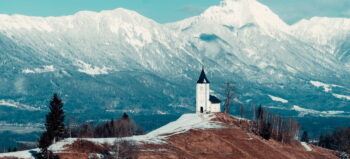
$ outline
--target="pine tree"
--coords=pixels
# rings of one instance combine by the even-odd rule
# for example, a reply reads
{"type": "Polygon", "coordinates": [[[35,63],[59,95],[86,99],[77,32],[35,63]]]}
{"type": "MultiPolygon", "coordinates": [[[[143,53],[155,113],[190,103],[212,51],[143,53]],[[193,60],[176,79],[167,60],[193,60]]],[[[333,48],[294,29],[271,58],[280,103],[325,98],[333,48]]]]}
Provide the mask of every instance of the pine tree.
{"type": "Polygon", "coordinates": [[[123,114],[122,119],[128,119],[129,118],[128,114],[124,113],[123,114]]]}
{"type": "Polygon", "coordinates": [[[62,100],[59,98],[57,94],[54,94],[53,98],[50,102],[50,111],[46,116],[46,123],[45,125],[48,133],[50,133],[53,138],[54,142],[63,138],[65,133],[64,120],[64,112],[62,108],[63,106],[62,100]]]}
{"type": "Polygon", "coordinates": [[[50,111],[46,116],[46,121],[45,126],[47,131],[43,133],[39,140],[39,147],[41,150],[39,154],[38,153],[38,158],[48,159],[54,157],[50,151],[48,149],[49,146],[56,141],[61,139],[63,138],[65,133],[64,120],[64,112],[62,108],[63,106],[62,100],[59,98],[57,94],[55,94],[50,102],[50,106],[49,107],[50,111]]]}
{"type": "Polygon", "coordinates": [[[304,142],[308,143],[309,142],[308,133],[307,131],[304,131],[301,138],[301,141],[304,142]]]}

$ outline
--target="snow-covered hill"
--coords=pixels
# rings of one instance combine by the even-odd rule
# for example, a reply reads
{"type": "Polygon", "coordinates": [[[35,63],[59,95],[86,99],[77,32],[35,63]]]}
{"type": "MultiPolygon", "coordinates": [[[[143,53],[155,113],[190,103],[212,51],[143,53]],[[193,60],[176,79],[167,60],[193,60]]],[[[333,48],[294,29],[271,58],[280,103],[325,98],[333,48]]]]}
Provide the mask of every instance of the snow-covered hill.
{"type": "MultiPolygon", "coordinates": [[[[50,97],[55,92],[59,92],[66,104],[64,109],[73,113],[85,112],[84,118],[118,112],[149,113],[182,113],[194,110],[194,86],[202,64],[204,64],[212,85],[213,91],[220,95],[224,81],[233,81],[239,92],[241,101],[248,106],[252,102],[279,108],[290,115],[299,114],[293,109],[296,104],[303,108],[321,111],[343,111],[342,117],[347,116],[350,108],[346,107],[349,98],[337,98],[350,96],[348,60],[349,50],[349,18],[314,18],[310,20],[304,20],[292,26],[288,25],[267,7],[255,0],[224,0],[217,6],[210,7],[200,15],[177,22],[166,24],[160,24],[133,11],[122,9],[98,12],[82,11],[70,16],[58,17],[33,17],[21,15],[0,15],[0,101],[11,101],[40,110],[44,110],[50,97]],[[316,81],[339,86],[326,93],[309,81],[316,81]],[[289,102],[282,102],[271,99],[271,95],[289,102]]],[[[4,121],[19,113],[27,113],[29,111],[12,107],[16,110],[8,114],[8,108],[0,111],[5,112],[4,121]]]]}

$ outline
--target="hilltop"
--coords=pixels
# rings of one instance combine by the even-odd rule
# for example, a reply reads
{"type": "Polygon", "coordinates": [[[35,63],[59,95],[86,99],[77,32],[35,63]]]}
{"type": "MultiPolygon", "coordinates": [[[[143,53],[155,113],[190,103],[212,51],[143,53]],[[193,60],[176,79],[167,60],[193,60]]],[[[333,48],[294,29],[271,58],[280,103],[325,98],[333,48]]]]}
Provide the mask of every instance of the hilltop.
{"type": "MultiPolygon", "coordinates": [[[[285,144],[271,139],[266,140],[254,134],[254,124],[249,120],[237,118],[232,116],[220,113],[214,114],[186,114],[182,116],[177,120],[168,124],[145,135],[135,136],[117,139],[115,138],[84,138],[80,139],[74,138],[69,138],[52,145],[50,148],[53,152],[62,158],[72,159],[81,158],[86,158],[94,156],[100,156],[107,147],[115,142],[119,142],[128,141],[134,144],[132,153],[140,159],[175,158],[215,158],[219,159],[230,158],[258,158],[265,159],[283,158],[287,159],[289,158],[308,159],[337,158],[334,151],[329,150],[303,143],[295,140],[290,144],[285,144]]],[[[33,158],[32,156],[37,150],[26,151],[0,154],[0,159],[9,158],[33,158]]]]}

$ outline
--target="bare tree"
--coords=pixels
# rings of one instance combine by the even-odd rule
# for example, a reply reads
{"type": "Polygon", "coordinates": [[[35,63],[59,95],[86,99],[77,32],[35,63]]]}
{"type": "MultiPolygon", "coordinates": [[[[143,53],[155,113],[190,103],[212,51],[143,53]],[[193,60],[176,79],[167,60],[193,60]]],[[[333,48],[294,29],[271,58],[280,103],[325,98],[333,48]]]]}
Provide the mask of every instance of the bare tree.
{"type": "Polygon", "coordinates": [[[230,82],[227,82],[225,86],[224,95],[226,99],[225,98],[224,109],[224,113],[225,113],[229,114],[230,112],[231,106],[233,103],[234,99],[236,95],[236,90],[230,82]]]}
{"type": "Polygon", "coordinates": [[[257,104],[253,103],[251,104],[252,118],[254,121],[256,118],[256,105],[257,104]]]}
{"type": "Polygon", "coordinates": [[[102,158],[107,159],[133,159],[137,158],[137,154],[138,150],[137,146],[133,143],[129,141],[121,140],[117,139],[112,145],[104,144],[107,149],[103,154],[104,157],[102,158]]]}
{"type": "Polygon", "coordinates": [[[257,134],[261,136],[266,139],[272,138],[283,143],[291,143],[291,141],[295,139],[298,134],[299,130],[299,125],[294,119],[290,118],[284,118],[278,115],[272,113],[267,110],[266,110],[260,105],[257,110],[256,112],[257,134]]]}
{"type": "Polygon", "coordinates": [[[103,137],[125,137],[135,135],[139,135],[143,133],[142,129],[125,113],[124,113],[122,117],[120,119],[116,120],[111,120],[111,121],[97,126],[94,131],[94,137],[98,137],[96,138],[103,137]]]}

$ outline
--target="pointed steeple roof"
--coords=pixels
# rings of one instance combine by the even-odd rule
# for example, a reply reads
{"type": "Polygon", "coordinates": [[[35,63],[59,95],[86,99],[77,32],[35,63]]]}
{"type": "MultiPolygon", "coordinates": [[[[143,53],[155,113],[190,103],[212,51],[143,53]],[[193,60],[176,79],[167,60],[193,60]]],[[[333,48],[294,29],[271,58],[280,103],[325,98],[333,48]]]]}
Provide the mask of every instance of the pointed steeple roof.
{"type": "Polygon", "coordinates": [[[206,76],[205,71],[204,73],[204,68],[203,66],[201,73],[197,82],[198,83],[210,83],[206,76]]]}

